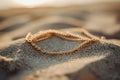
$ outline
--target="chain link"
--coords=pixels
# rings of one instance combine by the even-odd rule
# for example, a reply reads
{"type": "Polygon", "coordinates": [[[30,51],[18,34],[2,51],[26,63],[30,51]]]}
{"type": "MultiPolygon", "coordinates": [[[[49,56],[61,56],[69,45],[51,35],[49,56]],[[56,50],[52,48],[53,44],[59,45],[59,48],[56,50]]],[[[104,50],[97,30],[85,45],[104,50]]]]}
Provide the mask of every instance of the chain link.
{"type": "Polygon", "coordinates": [[[27,42],[30,43],[31,46],[36,50],[44,54],[49,54],[53,55],[56,54],[57,55],[62,54],[66,54],[75,53],[75,52],[80,50],[80,49],[84,48],[89,45],[95,42],[101,41],[100,40],[100,38],[94,36],[89,33],[85,30],[82,29],[81,32],[80,30],[81,34],[82,34],[89,39],[85,39],[81,37],[78,35],[77,35],[70,33],[64,33],[56,30],[52,30],[40,31],[40,32],[33,35],[30,33],[28,33],[28,34],[25,39],[26,39],[27,42]],[[82,44],[81,44],[76,48],[68,51],[54,52],[49,52],[43,49],[36,44],[34,43],[39,42],[41,41],[49,38],[53,36],[56,36],[62,39],[76,42],[82,42],[82,44]]]}

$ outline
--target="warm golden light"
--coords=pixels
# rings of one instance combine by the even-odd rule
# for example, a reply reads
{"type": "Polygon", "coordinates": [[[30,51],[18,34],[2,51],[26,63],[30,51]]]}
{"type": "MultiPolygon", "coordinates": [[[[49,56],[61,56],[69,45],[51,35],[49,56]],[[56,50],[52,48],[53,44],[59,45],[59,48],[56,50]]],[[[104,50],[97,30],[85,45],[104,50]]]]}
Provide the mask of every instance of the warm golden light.
{"type": "Polygon", "coordinates": [[[14,1],[18,4],[26,6],[37,6],[42,4],[47,3],[53,0],[12,0],[14,1]]]}

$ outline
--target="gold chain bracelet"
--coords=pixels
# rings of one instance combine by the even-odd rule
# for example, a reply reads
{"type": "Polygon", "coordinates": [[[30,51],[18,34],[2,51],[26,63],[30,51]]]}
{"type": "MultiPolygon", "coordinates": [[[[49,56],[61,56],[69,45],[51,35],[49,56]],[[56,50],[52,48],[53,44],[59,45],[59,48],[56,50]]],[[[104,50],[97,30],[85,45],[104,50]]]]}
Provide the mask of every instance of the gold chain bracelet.
{"type": "Polygon", "coordinates": [[[99,38],[92,35],[86,31],[82,29],[81,31],[81,35],[82,34],[89,39],[84,39],[78,35],[77,35],[70,33],[65,33],[55,30],[51,30],[41,31],[33,35],[30,33],[27,34],[26,38],[25,38],[28,43],[30,43],[30,44],[35,50],[39,51],[44,54],[52,54],[50,55],[54,54],[58,54],[56,55],[61,54],[68,54],[73,53],[91,44],[95,42],[98,42],[100,39],[99,38]],[[84,42],[81,44],[76,48],[68,51],[56,52],[49,52],[45,50],[44,50],[35,44],[36,42],[40,42],[41,41],[49,38],[53,36],[56,36],[62,39],[76,42],[84,42]]]}

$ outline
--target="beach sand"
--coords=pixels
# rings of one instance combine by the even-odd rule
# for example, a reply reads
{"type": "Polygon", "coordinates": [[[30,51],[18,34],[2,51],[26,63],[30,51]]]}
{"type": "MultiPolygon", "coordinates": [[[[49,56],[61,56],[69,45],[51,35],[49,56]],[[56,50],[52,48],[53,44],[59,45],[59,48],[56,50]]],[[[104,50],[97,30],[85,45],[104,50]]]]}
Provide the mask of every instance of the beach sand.
{"type": "MultiPolygon", "coordinates": [[[[72,6],[60,8],[55,8],[51,7],[41,8],[40,7],[36,8],[21,8],[1,11],[0,14],[0,70],[0,80],[120,80],[120,68],[119,70],[120,64],[120,24],[119,3],[114,3],[111,8],[110,2],[109,4],[105,4],[100,5],[102,4],[90,5],[89,7],[81,6],[72,6]],[[52,29],[57,30],[63,33],[64,34],[67,32],[77,35],[81,36],[83,38],[87,37],[83,35],[82,36],[81,32],[81,28],[87,30],[91,35],[95,35],[97,37],[101,38],[101,36],[105,37],[105,40],[100,39],[98,42],[91,43],[91,44],[75,52],[70,54],[56,55],[43,54],[43,53],[38,51],[31,46],[31,45],[26,42],[25,37],[26,36],[28,32],[37,33],[37,32],[52,29]],[[104,8],[101,6],[106,5],[104,8]],[[99,5],[96,7],[94,6],[99,5]]],[[[38,46],[45,50],[49,52],[55,52],[68,51],[73,49],[77,47],[82,44],[81,42],[67,41],[69,40],[62,39],[54,35],[51,35],[53,36],[45,40],[38,42],[38,46]]]]}

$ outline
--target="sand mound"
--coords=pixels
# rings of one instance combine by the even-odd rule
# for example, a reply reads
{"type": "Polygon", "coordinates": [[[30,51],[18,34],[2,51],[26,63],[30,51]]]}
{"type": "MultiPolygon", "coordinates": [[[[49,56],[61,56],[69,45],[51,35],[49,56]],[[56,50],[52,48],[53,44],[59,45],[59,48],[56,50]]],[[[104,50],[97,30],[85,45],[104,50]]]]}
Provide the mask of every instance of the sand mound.
{"type": "MultiPolygon", "coordinates": [[[[120,68],[119,70],[120,64],[120,48],[119,46],[105,41],[105,42],[102,41],[96,42],[72,54],[56,55],[51,55],[43,54],[37,51],[30,46],[25,40],[26,39],[19,39],[21,40],[14,41],[8,44],[10,45],[3,47],[0,48],[0,73],[0,79],[5,80],[16,80],[20,79],[25,80],[80,80],[78,79],[83,80],[111,80],[120,79],[120,68]],[[88,78],[88,79],[86,78],[87,76],[88,78]]],[[[43,49],[44,49],[50,52],[53,51],[67,51],[72,49],[76,47],[82,43],[80,42],[76,42],[64,40],[59,38],[60,37],[53,36],[52,37],[38,43],[37,45],[43,49]]]]}

